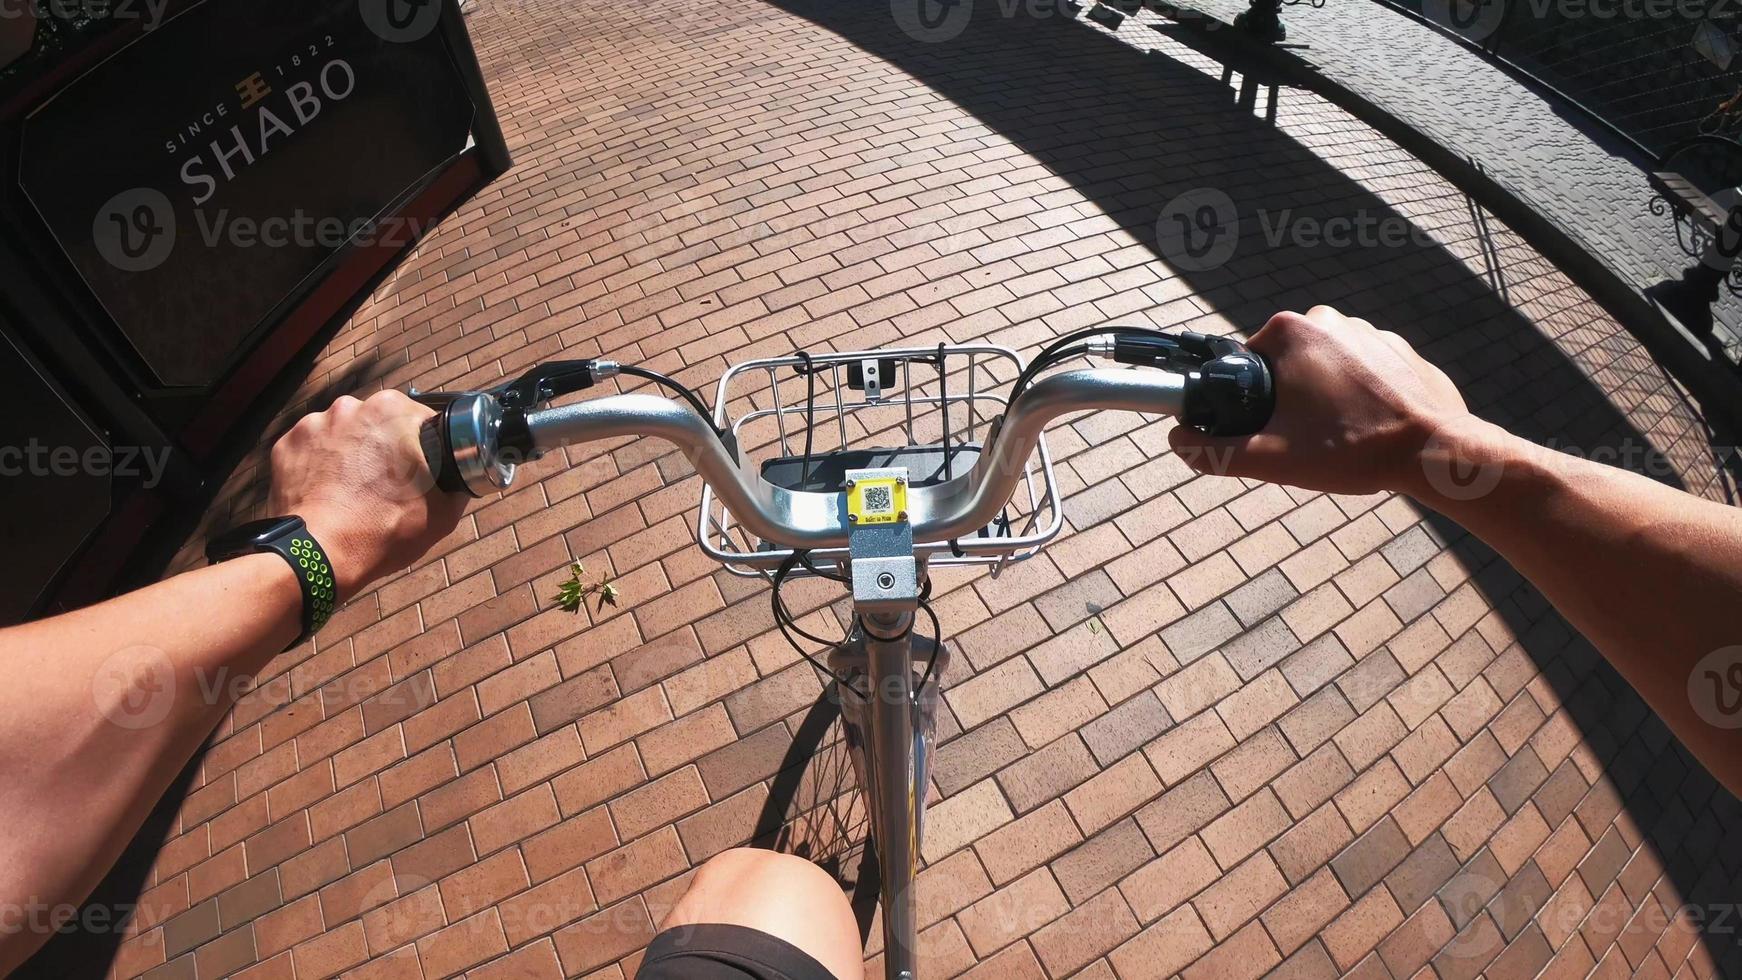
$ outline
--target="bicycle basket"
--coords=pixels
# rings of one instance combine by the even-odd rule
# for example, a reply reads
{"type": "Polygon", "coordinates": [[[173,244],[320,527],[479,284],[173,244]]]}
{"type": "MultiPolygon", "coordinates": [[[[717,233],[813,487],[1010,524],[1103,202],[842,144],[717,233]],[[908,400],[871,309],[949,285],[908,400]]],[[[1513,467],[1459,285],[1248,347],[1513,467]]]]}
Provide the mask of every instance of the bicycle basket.
{"type": "MultiPolygon", "coordinates": [[[[974,466],[993,421],[1004,412],[1006,399],[994,390],[1009,385],[1024,365],[1016,351],[997,345],[965,344],[862,352],[804,354],[755,360],[731,366],[720,379],[715,402],[715,420],[730,426],[742,458],[768,482],[792,490],[826,493],[844,492],[847,470],[906,466],[911,486],[929,486],[965,474],[974,466]]],[[[998,518],[972,535],[951,540],[915,541],[916,551],[935,565],[990,564],[995,576],[1006,563],[1030,557],[1060,532],[1062,517],[1051,458],[1043,435],[1024,466],[1011,498],[998,518]]],[[[753,537],[735,522],[724,504],[704,485],[695,533],[702,549],[737,575],[756,576],[783,563],[793,551],[753,537]]],[[[823,571],[839,571],[846,559],[846,547],[811,549],[806,562],[823,571]]]]}

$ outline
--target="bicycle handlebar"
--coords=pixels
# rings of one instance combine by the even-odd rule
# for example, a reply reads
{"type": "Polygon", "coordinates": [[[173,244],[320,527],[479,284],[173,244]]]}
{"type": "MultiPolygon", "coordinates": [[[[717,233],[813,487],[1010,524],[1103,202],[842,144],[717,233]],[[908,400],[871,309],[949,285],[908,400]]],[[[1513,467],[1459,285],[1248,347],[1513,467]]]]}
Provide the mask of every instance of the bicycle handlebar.
{"type": "MultiPolygon", "coordinates": [[[[440,409],[437,484],[448,490],[465,489],[476,497],[508,487],[516,463],[568,445],[622,436],[662,438],[678,447],[745,529],[784,548],[809,549],[846,545],[849,528],[845,493],[796,491],[773,485],[741,461],[736,446],[723,439],[713,419],[701,417],[690,404],[649,394],[619,394],[531,411],[501,396],[507,385],[489,391],[412,396],[440,409]]],[[[966,473],[930,486],[910,486],[906,500],[915,541],[941,541],[969,535],[995,519],[1011,496],[1046,425],[1061,415],[1088,410],[1124,410],[1175,416],[1214,434],[1239,435],[1259,431],[1268,421],[1275,400],[1270,371],[1264,359],[1233,342],[1216,338],[1218,354],[1192,370],[1146,370],[1128,367],[1072,370],[1036,379],[1015,393],[1003,416],[995,420],[974,466],[966,473]]],[[[575,363],[590,363],[582,388],[617,371],[611,362],[564,362],[565,377],[576,377],[575,363]]],[[[537,369],[527,375],[541,403],[553,394],[537,369]]]]}

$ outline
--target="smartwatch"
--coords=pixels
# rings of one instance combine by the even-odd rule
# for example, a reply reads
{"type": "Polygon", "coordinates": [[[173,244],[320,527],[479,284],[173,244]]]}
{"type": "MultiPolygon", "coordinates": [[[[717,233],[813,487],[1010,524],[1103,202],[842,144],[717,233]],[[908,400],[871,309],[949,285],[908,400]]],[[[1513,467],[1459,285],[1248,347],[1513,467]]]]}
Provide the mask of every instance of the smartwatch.
{"type": "Polygon", "coordinates": [[[324,626],[336,608],[336,588],[328,557],[300,517],[293,515],[247,522],[209,539],[206,548],[207,559],[213,564],[249,554],[268,552],[277,554],[287,561],[296,575],[303,599],[300,634],[291,646],[301,644],[324,626]]]}

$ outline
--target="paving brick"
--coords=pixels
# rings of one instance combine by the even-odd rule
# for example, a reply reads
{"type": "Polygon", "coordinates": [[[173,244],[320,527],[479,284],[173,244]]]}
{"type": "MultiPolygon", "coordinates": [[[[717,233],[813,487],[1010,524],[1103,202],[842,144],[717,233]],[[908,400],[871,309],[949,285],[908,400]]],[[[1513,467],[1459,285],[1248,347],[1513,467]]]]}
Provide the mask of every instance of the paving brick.
{"type": "Polygon", "coordinates": [[[1045,806],[978,838],[975,842],[975,849],[994,884],[1002,885],[1075,845],[1081,838],[1062,801],[1055,801],[1045,806]]]}
{"type": "Polygon", "coordinates": [[[1221,873],[1210,853],[1196,837],[1188,837],[1185,841],[1134,871],[1120,882],[1120,888],[1140,922],[1149,922],[1175,908],[1218,879],[1221,873]]]}
{"type": "Polygon", "coordinates": [[[1332,957],[1341,969],[1349,970],[1404,920],[1387,891],[1383,889],[1375,889],[1359,899],[1322,931],[1321,938],[1332,957]]]}
{"type": "Polygon", "coordinates": [[[1097,772],[1097,766],[1080,737],[1073,733],[1066,735],[1020,759],[997,774],[997,781],[1016,814],[1025,813],[1061,795],[1097,772]]]}
{"type": "Polygon", "coordinates": [[[975,950],[983,956],[1043,927],[1069,910],[1070,905],[1049,870],[1040,868],[1017,879],[963,910],[957,918],[965,935],[975,950]]]}
{"type": "Polygon", "coordinates": [[[1116,889],[1108,889],[1035,933],[1030,940],[1037,956],[1051,975],[1069,974],[1111,950],[1138,932],[1137,923],[1116,889]]]}
{"type": "Polygon", "coordinates": [[[928,807],[926,815],[926,833],[922,844],[923,852],[928,860],[937,860],[968,844],[1015,818],[994,780],[983,780],[968,789],[928,807]]]}
{"type": "Polygon", "coordinates": [[[1154,769],[1166,785],[1173,787],[1235,745],[1236,741],[1220,717],[1215,712],[1204,712],[1178,725],[1146,746],[1144,751],[1154,769]]]}
{"type": "Polygon", "coordinates": [[[1221,942],[1289,889],[1269,854],[1262,852],[1227,873],[1201,892],[1192,902],[1210,933],[1221,942]]]}
{"type": "Polygon", "coordinates": [[[1173,974],[1212,948],[1214,942],[1191,906],[1182,906],[1167,916],[1157,921],[1117,948],[1108,957],[1120,977],[1165,977],[1173,974]]]}
{"type": "Polygon", "coordinates": [[[932,778],[947,795],[951,795],[1023,756],[1028,750],[1008,718],[1002,717],[945,743],[937,750],[932,761],[932,778]]]}
{"type": "Polygon", "coordinates": [[[1073,904],[1081,903],[1148,861],[1154,854],[1134,819],[1125,819],[1089,837],[1076,847],[1051,862],[1051,869],[1060,886],[1073,904]]]}
{"type": "Polygon", "coordinates": [[[1230,806],[1230,802],[1210,773],[1202,772],[1169,790],[1137,812],[1137,818],[1156,851],[1165,852],[1215,818],[1230,806]]]}
{"type": "Polygon", "coordinates": [[[1331,870],[1322,869],[1287,893],[1262,915],[1263,926],[1282,955],[1291,954],[1328,925],[1350,902],[1331,870]]]}

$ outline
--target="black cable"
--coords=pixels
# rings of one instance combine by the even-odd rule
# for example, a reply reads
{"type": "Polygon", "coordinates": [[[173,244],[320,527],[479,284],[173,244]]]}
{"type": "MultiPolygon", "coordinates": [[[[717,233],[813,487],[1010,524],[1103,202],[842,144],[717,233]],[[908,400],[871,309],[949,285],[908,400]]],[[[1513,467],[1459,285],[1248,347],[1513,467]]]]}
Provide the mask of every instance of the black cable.
{"type": "Polygon", "coordinates": [[[714,422],[713,414],[692,390],[666,375],[633,365],[621,364],[618,368],[620,374],[642,378],[654,382],[683,397],[697,413],[703,418],[723,441],[727,433],[714,422]]]}
{"type": "Polygon", "coordinates": [[[816,576],[842,583],[850,583],[852,579],[848,575],[837,572],[826,572],[816,567],[812,562],[808,551],[800,551],[800,563],[809,571],[816,576]]]}
{"type": "Polygon", "coordinates": [[[929,601],[931,593],[931,581],[928,579],[923,588],[919,599],[918,608],[927,614],[932,623],[934,648],[932,656],[928,660],[927,667],[915,692],[916,699],[932,677],[938,660],[942,653],[943,642],[941,624],[929,601]]]}
{"type": "Polygon", "coordinates": [[[778,628],[794,650],[817,670],[830,678],[838,684],[850,686],[851,681],[836,672],[804,649],[794,638],[794,633],[812,642],[825,646],[834,646],[838,643],[814,635],[798,626],[780,598],[780,589],[786,577],[804,552],[796,551],[783,561],[772,577],[771,588],[771,609],[778,628]]]}
{"type": "Polygon", "coordinates": [[[794,353],[801,361],[803,365],[795,365],[795,371],[807,377],[806,422],[806,430],[803,460],[801,471],[801,487],[808,482],[811,469],[814,431],[815,393],[816,370],[807,351],[800,350],[794,353]]]}
{"type": "Polygon", "coordinates": [[[1060,338],[1042,350],[1019,375],[1012,387],[1007,403],[1013,403],[1018,395],[1027,387],[1040,372],[1056,363],[1087,352],[1086,346],[1065,350],[1068,345],[1075,344],[1093,337],[1109,335],[1145,335],[1166,337],[1165,332],[1149,328],[1122,326],[1109,326],[1079,330],[1060,338]]]}
{"type": "Polygon", "coordinates": [[[937,348],[936,359],[936,367],[938,372],[940,392],[939,397],[943,428],[943,447],[945,479],[949,481],[953,477],[952,468],[951,446],[953,432],[950,424],[949,401],[947,382],[947,373],[945,361],[945,343],[940,341],[937,348]]]}

